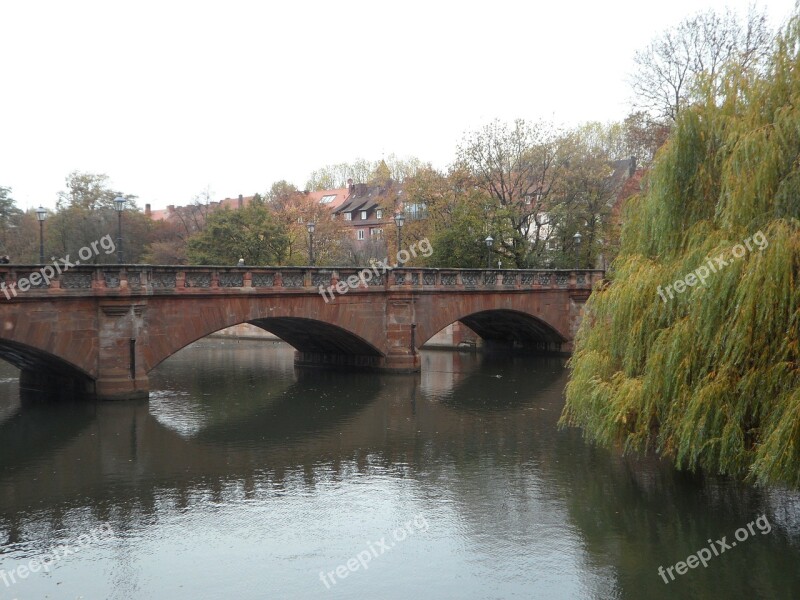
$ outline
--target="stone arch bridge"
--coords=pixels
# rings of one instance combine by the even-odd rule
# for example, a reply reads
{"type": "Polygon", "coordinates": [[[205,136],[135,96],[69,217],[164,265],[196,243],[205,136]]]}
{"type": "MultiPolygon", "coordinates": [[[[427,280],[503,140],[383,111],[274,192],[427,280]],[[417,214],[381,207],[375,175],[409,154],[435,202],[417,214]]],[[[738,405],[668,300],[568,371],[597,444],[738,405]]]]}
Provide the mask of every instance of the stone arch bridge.
{"type": "Polygon", "coordinates": [[[604,272],[593,270],[499,270],[395,268],[382,271],[353,268],[271,267],[204,267],[129,265],[78,265],[47,280],[37,276],[39,266],[0,266],[0,357],[21,369],[21,386],[89,394],[105,400],[148,397],[148,373],[166,358],[197,340],[231,325],[250,323],[277,335],[296,349],[296,364],[313,366],[356,367],[409,373],[421,368],[417,349],[447,325],[459,320],[489,342],[569,354],[587,297],[604,272]]]}

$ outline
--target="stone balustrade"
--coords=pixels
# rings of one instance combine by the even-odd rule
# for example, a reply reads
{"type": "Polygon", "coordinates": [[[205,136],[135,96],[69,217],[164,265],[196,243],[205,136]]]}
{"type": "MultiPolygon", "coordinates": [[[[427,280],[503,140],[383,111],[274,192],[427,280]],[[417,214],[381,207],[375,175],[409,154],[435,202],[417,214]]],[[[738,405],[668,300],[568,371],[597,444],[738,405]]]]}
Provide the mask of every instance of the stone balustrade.
{"type": "Polygon", "coordinates": [[[488,290],[581,289],[590,290],[605,274],[600,270],[450,269],[446,268],[316,267],[234,267],[200,266],[112,265],[78,265],[49,278],[42,277],[42,267],[35,265],[1,265],[0,273],[0,302],[26,297],[88,295],[145,295],[274,292],[314,292],[350,282],[347,288],[348,293],[407,290],[424,291],[488,290]]]}

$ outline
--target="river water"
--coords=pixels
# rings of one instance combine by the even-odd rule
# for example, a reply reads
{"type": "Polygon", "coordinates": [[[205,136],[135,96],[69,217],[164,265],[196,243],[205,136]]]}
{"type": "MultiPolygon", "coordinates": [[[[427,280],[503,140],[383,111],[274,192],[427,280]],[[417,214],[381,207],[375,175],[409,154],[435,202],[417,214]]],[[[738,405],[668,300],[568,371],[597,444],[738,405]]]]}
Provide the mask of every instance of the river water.
{"type": "Polygon", "coordinates": [[[280,343],[207,339],[180,352],[152,372],[150,402],[53,404],[19,393],[15,370],[5,366],[0,373],[0,600],[61,599],[481,599],[800,598],[800,494],[758,489],[713,476],[681,473],[658,460],[626,458],[583,442],[580,431],[557,428],[567,374],[562,359],[424,352],[422,374],[386,376],[294,369],[292,349],[280,343]],[[673,565],[704,549],[711,558],[682,574],[673,565]]]}

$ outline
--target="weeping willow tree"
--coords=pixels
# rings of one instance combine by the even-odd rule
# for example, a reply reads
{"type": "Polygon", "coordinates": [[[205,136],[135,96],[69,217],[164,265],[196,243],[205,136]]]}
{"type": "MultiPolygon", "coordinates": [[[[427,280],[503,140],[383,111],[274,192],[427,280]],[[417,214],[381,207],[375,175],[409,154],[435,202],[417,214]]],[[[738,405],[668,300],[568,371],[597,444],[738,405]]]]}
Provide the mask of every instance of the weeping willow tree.
{"type": "Polygon", "coordinates": [[[776,41],[766,73],[729,73],[722,94],[709,93],[706,103],[683,111],[668,142],[659,155],[645,192],[627,205],[621,253],[610,269],[607,283],[591,296],[576,343],[562,424],[582,427],[590,440],[629,451],[658,453],[673,460],[679,468],[699,469],[742,477],[754,482],[800,486],[800,100],[800,14],[796,13],[776,41]],[[682,292],[665,287],[683,279],[682,292]],[[702,283],[697,279],[703,265],[709,273],[702,283]]]}

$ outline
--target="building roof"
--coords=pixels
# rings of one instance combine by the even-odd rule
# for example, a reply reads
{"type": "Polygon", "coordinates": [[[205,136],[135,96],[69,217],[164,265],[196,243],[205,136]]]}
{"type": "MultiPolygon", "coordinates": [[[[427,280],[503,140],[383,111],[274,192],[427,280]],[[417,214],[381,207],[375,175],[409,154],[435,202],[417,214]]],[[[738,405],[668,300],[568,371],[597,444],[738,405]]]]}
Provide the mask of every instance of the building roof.
{"type": "Polygon", "coordinates": [[[379,186],[369,186],[366,184],[356,184],[352,187],[352,191],[345,202],[334,211],[335,214],[367,210],[368,211],[382,206],[381,201],[386,199],[392,195],[397,196],[401,190],[392,181],[387,186],[383,187],[379,186]]]}
{"type": "Polygon", "coordinates": [[[348,188],[337,188],[339,189],[321,190],[308,192],[308,197],[317,202],[326,206],[331,210],[335,210],[347,200],[349,193],[348,188]]]}

